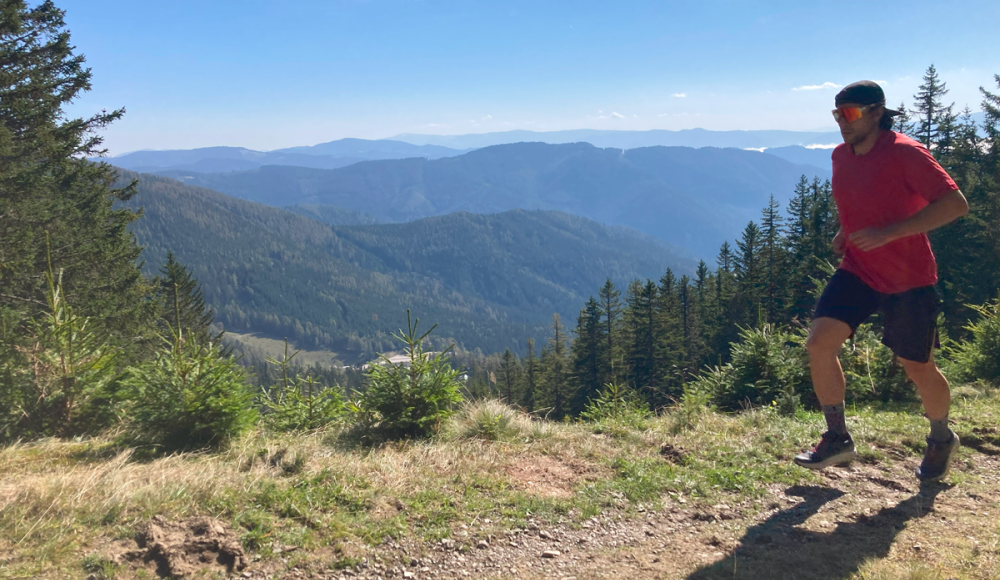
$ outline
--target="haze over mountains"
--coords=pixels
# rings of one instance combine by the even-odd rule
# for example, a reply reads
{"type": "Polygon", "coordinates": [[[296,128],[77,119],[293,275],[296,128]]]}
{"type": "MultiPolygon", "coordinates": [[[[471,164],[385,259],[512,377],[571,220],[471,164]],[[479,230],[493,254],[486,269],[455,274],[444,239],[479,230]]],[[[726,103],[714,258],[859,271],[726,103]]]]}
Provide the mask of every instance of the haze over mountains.
{"type": "Polygon", "coordinates": [[[294,147],[265,152],[238,147],[211,147],[188,150],[140,151],[120,155],[107,160],[117,167],[142,172],[181,170],[208,173],[251,170],[266,165],[281,165],[327,169],[336,168],[367,160],[421,157],[431,159],[459,155],[462,151],[434,145],[415,145],[398,141],[382,140],[342,139],[313,146],[294,147]]]}
{"type": "Polygon", "coordinates": [[[550,145],[542,143],[520,143],[482,148],[460,156],[430,160],[421,158],[364,162],[333,170],[270,166],[244,172],[205,174],[174,170],[157,173],[237,197],[278,207],[299,204],[329,205],[365,213],[384,222],[400,222],[463,211],[473,213],[494,213],[517,209],[562,211],[607,223],[627,225],[711,260],[723,241],[734,239],[749,220],[756,219],[771,195],[783,203],[788,200],[801,176],[827,178],[829,173],[813,166],[797,165],[771,155],[736,149],[669,147],[650,147],[628,150],[598,148],[585,143],[550,145]]]}
{"type": "Polygon", "coordinates": [[[578,129],[572,130],[541,132],[518,130],[478,134],[446,135],[400,134],[391,139],[419,145],[436,145],[459,149],[479,148],[494,145],[522,142],[542,142],[553,144],[584,142],[600,147],[613,147],[625,149],[654,146],[713,147],[754,148],[837,144],[843,141],[838,130],[801,132],[797,131],[765,130],[737,131],[715,131],[703,129],[630,131],[578,129]]]}
{"type": "Polygon", "coordinates": [[[468,348],[480,347],[488,352],[523,349],[527,336],[541,337],[553,311],[572,321],[581,303],[610,276],[620,286],[635,278],[660,278],[669,266],[679,275],[693,273],[695,262],[679,256],[662,242],[628,228],[603,226],[593,221],[559,212],[512,211],[488,216],[458,213],[400,224],[330,227],[311,218],[152,175],[123,172],[121,181],[139,178],[139,191],[126,205],[144,208],[144,216],[133,224],[149,273],[154,273],[171,250],[201,283],[206,300],[226,329],[259,332],[278,338],[286,336],[302,346],[321,346],[338,350],[345,358],[395,346],[387,337],[400,326],[408,307],[420,318],[440,324],[437,336],[454,338],[468,348]]]}
{"type": "Polygon", "coordinates": [[[328,169],[341,167],[363,160],[396,159],[415,157],[434,159],[458,155],[473,149],[494,145],[522,142],[542,142],[552,144],[587,142],[599,147],[615,147],[625,149],[652,146],[712,147],[750,149],[771,149],[770,153],[800,163],[809,158],[819,167],[829,169],[829,157],[804,149],[809,145],[829,145],[841,142],[837,132],[752,131],[711,131],[699,129],[679,131],[605,131],[585,130],[543,132],[519,131],[451,136],[405,134],[393,139],[371,140],[347,138],[311,146],[300,146],[268,151],[257,151],[241,147],[209,147],[187,150],[145,150],[122,154],[108,160],[116,166],[136,171],[186,170],[207,173],[250,170],[264,165],[284,165],[328,169]],[[806,151],[793,159],[782,153],[781,148],[806,151]]]}

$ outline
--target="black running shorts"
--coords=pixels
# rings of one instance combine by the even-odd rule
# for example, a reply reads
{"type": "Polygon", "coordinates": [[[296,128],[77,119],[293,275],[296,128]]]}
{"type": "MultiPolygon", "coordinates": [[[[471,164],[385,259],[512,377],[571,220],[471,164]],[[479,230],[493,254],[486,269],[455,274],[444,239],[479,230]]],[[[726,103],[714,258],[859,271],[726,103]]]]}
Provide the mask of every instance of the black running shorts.
{"type": "Polygon", "coordinates": [[[827,317],[842,321],[850,326],[853,331],[877,311],[882,314],[884,328],[882,342],[900,358],[917,362],[928,362],[937,340],[937,317],[940,307],[940,299],[934,286],[920,287],[896,294],[883,294],[871,288],[857,276],[839,268],[831,278],[816,307],[813,318],[827,317]]]}

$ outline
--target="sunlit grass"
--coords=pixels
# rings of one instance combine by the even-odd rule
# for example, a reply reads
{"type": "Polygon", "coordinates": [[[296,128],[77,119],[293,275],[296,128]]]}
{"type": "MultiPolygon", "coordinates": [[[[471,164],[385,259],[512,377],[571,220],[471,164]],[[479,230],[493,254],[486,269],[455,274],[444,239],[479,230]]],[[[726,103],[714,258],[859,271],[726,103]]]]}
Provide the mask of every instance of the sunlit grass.
{"type": "MultiPolygon", "coordinates": [[[[411,537],[433,541],[453,535],[461,523],[489,521],[490,531],[524,526],[528,520],[575,522],[612,510],[622,513],[658,508],[665,499],[684,498],[692,504],[753,500],[762,497],[770,485],[809,484],[819,476],[793,466],[791,456],[815,443],[823,427],[820,413],[803,413],[789,418],[768,407],[731,415],[708,412],[686,418],[683,430],[671,412],[650,420],[641,429],[604,425],[598,434],[590,423],[545,423],[494,402],[470,404],[453,418],[437,440],[394,443],[371,449],[346,444],[337,428],[293,436],[254,432],[218,453],[188,453],[142,459],[132,448],[116,448],[112,438],[76,442],[51,439],[0,448],[0,563],[12,577],[58,577],[81,574],[100,539],[130,538],[138,524],[158,514],[172,519],[204,514],[220,518],[237,528],[245,547],[261,559],[272,557],[274,545],[295,545],[307,549],[330,547],[344,562],[353,557],[347,545],[378,544],[389,538],[411,537]],[[565,495],[538,496],[511,479],[511,468],[540,460],[586,468],[587,476],[568,482],[565,495]],[[674,453],[660,453],[666,443],[674,453]]],[[[864,461],[888,463],[920,454],[928,425],[915,406],[850,409],[848,421],[864,461]]],[[[956,394],[952,415],[957,431],[985,433],[995,441],[1000,409],[997,390],[969,387],[956,394]]],[[[871,568],[861,577],[894,578],[895,571],[871,568]]],[[[923,578],[915,570],[898,577],[923,578]]],[[[959,462],[971,453],[963,448],[959,462]]]]}

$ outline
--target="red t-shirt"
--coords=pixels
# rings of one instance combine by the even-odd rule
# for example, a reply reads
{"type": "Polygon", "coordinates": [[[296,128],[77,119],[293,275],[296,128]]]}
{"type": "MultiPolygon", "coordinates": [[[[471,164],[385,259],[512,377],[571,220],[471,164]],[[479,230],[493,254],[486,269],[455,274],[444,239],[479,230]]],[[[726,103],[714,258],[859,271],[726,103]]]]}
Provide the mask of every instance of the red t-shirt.
{"type": "MultiPolygon", "coordinates": [[[[833,170],[832,189],[845,239],[853,233],[869,227],[880,228],[905,220],[936,200],[959,188],[923,145],[904,135],[891,131],[883,131],[873,148],[865,155],[855,155],[852,146],[845,143],[835,148],[832,155],[833,170]]],[[[935,284],[937,280],[936,264],[926,233],[901,238],[866,253],[847,243],[840,268],[856,275],[872,288],[883,293],[891,294],[935,284]]]]}

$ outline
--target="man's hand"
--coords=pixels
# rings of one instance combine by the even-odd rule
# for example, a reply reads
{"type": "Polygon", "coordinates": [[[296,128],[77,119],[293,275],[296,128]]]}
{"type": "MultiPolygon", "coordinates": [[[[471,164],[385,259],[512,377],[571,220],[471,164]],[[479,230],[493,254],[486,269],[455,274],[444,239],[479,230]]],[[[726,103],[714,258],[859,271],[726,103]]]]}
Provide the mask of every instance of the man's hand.
{"type": "Polygon", "coordinates": [[[898,238],[893,231],[894,228],[866,228],[850,235],[848,239],[850,244],[862,251],[866,252],[882,246],[898,238]]]}
{"type": "Polygon", "coordinates": [[[835,254],[839,256],[844,254],[845,250],[845,238],[843,234],[842,230],[838,230],[832,242],[832,247],[835,254]]]}

